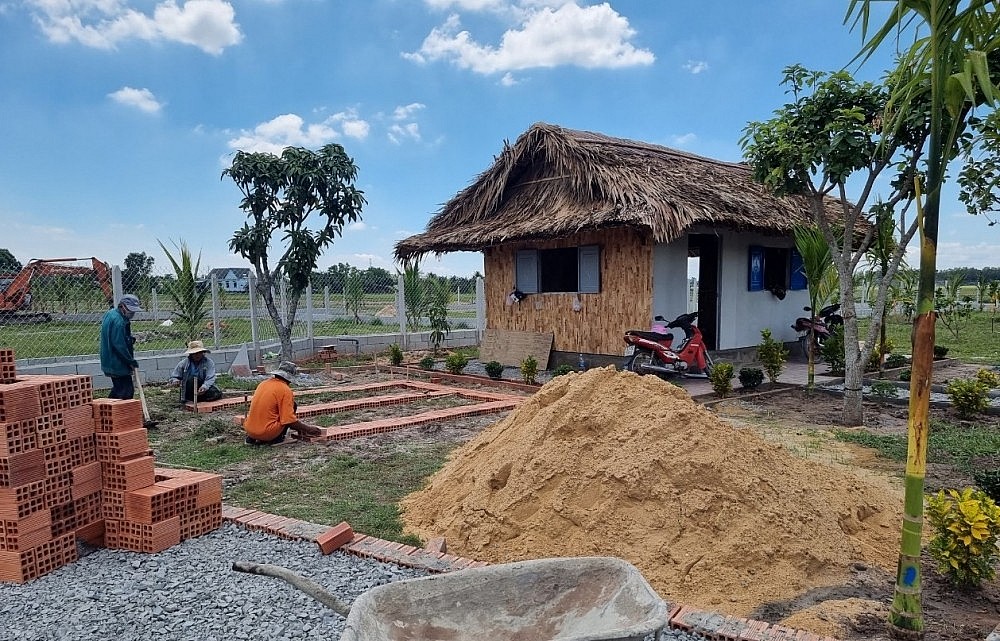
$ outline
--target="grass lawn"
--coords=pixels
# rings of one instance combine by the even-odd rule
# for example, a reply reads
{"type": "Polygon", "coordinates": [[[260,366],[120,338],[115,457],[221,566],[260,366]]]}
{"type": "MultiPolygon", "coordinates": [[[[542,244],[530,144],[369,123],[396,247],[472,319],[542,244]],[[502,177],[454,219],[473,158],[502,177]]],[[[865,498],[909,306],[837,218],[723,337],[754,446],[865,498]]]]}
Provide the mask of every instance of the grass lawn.
{"type": "MultiPolygon", "coordinates": [[[[991,312],[972,311],[968,320],[959,327],[957,337],[939,320],[936,327],[935,344],[949,349],[947,356],[967,361],[994,364],[1000,363],[1000,315],[995,315],[991,312]]],[[[911,353],[911,339],[912,323],[901,316],[892,316],[886,325],[887,335],[894,346],[893,351],[897,353],[911,353]]],[[[859,332],[867,332],[868,322],[863,318],[859,324],[859,332]]]]}

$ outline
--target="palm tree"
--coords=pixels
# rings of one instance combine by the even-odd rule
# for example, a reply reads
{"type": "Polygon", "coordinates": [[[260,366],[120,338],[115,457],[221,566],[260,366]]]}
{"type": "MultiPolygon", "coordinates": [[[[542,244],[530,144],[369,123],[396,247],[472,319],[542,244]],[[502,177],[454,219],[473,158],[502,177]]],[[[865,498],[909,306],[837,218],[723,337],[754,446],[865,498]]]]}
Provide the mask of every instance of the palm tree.
{"type": "MultiPolygon", "coordinates": [[[[797,249],[802,258],[802,271],[806,278],[810,302],[811,316],[816,314],[822,302],[821,286],[828,273],[834,270],[832,253],[823,233],[817,226],[799,226],[794,229],[795,243],[797,249]]],[[[807,390],[812,391],[814,387],[815,364],[816,352],[814,348],[816,339],[814,330],[811,323],[807,337],[807,349],[808,369],[807,390]]]]}
{"type": "Polygon", "coordinates": [[[905,481],[904,516],[894,598],[889,613],[889,624],[898,635],[922,638],[924,625],[921,607],[921,575],[920,564],[924,484],[929,423],[928,419],[935,332],[934,293],[941,191],[948,162],[954,157],[955,144],[973,106],[984,101],[993,103],[996,91],[990,78],[986,55],[1000,47],[998,0],[851,0],[845,20],[862,26],[863,45],[858,57],[866,60],[887,41],[890,46],[914,26],[921,32],[899,61],[900,68],[908,70],[911,81],[894,88],[886,118],[886,127],[895,131],[909,115],[909,105],[920,95],[930,94],[930,131],[927,148],[926,201],[920,202],[920,179],[915,180],[918,214],[922,219],[920,274],[914,329],[908,428],[908,451],[905,481]],[[890,1],[895,5],[885,23],[871,34],[868,29],[874,3],[890,1]]]}
{"type": "Polygon", "coordinates": [[[159,239],[158,242],[168,258],[174,270],[174,279],[164,281],[164,286],[174,305],[173,314],[187,342],[199,338],[208,314],[204,304],[209,291],[209,287],[201,287],[198,282],[200,263],[200,253],[197,259],[193,260],[191,252],[185,242],[175,243],[179,253],[177,259],[169,252],[159,239]]]}

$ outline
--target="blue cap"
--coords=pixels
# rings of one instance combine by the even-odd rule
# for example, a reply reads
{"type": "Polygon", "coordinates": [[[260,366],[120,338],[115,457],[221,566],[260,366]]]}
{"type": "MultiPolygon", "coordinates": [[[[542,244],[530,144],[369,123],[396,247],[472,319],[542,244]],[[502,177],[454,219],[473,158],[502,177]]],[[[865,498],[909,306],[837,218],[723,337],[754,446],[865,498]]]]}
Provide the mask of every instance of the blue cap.
{"type": "Polygon", "coordinates": [[[139,298],[132,294],[125,294],[118,303],[126,308],[125,309],[131,312],[138,312],[145,311],[141,308],[139,298]]]}

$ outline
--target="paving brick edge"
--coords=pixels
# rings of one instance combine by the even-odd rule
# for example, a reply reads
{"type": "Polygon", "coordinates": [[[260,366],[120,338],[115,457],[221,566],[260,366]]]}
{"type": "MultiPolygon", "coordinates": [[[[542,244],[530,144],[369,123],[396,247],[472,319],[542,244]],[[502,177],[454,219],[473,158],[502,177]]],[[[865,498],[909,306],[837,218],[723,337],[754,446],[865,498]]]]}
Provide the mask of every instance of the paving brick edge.
{"type": "MultiPolygon", "coordinates": [[[[667,602],[666,625],[670,628],[696,633],[717,641],[837,641],[837,639],[779,625],[712,612],[685,605],[667,602]]],[[[352,540],[337,548],[345,553],[410,568],[421,569],[434,573],[443,573],[462,569],[487,566],[488,562],[475,560],[377,538],[354,532],[352,540]]],[[[344,522],[333,527],[270,514],[256,510],[223,505],[223,520],[251,530],[261,531],[285,539],[311,541],[323,548],[323,542],[351,527],[344,522]]]]}

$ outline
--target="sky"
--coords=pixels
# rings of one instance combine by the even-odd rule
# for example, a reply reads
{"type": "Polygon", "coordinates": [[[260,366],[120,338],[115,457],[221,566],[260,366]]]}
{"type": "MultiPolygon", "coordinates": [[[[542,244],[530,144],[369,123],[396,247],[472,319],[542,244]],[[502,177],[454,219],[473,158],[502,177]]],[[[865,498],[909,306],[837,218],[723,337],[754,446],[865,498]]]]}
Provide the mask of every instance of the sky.
{"type": "MultiPolygon", "coordinates": [[[[396,241],[421,231],[441,206],[488,168],[502,148],[538,121],[658,144],[726,161],[741,160],[740,137],[748,122],[768,119],[788,98],[780,84],[783,68],[792,63],[827,72],[846,67],[859,79],[877,80],[892,60],[888,50],[862,67],[849,66],[861,44],[861,33],[844,24],[847,0],[714,0],[618,0],[603,2],[545,0],[0,0],[0,244],[23,263],[32,258],[95,257],[120,266],[129,252],[144,252],[155,259],[154,271],[168,273],[170,265],[158,241],[173,252],[183,242],[201,257],[202,270],[246,265],[227,245],[244,220],[238,188],[222,174],[237,150],[279,153],[287,145],[316,149],[328,143],[340,143],[358,167],[357,183],[367,199],[360,222],[351,225],[319,259],[318,270],[340,263],[397,270],[392,255],[396,241]]],[[[978,267],[1000,265],[1000,231],[966,212],[951,188],[943,199],[938,265],[978,267]]],[[[424,259],[421,269],[443,275],[469,275],[483,267],[480,253],[458,253],[424,259]]]]}

